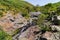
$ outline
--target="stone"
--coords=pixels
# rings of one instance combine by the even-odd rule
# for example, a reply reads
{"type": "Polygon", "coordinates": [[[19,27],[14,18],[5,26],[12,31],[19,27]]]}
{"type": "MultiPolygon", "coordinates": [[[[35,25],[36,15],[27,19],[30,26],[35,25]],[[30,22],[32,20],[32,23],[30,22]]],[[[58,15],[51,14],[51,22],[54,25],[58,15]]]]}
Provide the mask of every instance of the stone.
{"type": "Polygon", "coordinates": [[[56,32],[57,33],[47,32],[43,34],[42,38],[46,38],[48,40],[60,40],[60,33],[56,32]]]}
{"type": "Polygon", "coordinates": [[[2,29],[9,34],[13,34],[13,30],[14,32],[15,30],[24,26],[27,24],[27,20],[19,13],[18,13],[15,15],[13,15],[9,10],[6,15],[1,18],[0,19],[0,26],[2,26],[2,29]]]}
{"type": "MultiPolygon", "coordinates": [[[[37,38],[34,38],[38,35],[36,33],[36,36],[34,32],[36,31],[37,33],[39,30],[40,29],[36,26],[32,26],[30,27],[25,31],[21,33],[20,32],[17,38],[19,40],[25,39],[28,40],[35,40],[37,38]]],[[[38,32],[38,34],[39,34],[39,33],[38,32]]],[[[15,37],[15,39],[16,39],[16,38],[15,37]]]]}
{"type": "Polygon", "coordinates": [[[52,30],[55,30],[60,31],[60,26],[52,25],[51,26],[52,30]]]}

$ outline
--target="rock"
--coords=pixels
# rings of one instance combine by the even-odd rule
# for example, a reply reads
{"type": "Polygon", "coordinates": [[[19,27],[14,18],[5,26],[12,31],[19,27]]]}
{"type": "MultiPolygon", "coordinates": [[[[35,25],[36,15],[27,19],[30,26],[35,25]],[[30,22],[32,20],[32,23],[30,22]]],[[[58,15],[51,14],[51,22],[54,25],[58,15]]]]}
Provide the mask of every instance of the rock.
{"type": "MultiPolygon", "coordinates": [[[[0,26],[3,26],[1,27],[3,30],[6,31],[8,34],[13,35],[15,30],[20,28],[21,30],[19,31],[20,32],[13,36],[13,40],[60,40],[60,33],[59,32],[48,32],[48,31],[44,31],[44,33],[43,34],[39,27],[38,27],[38,25],[32,25],[32,18],[28,24],[27,19],[24,18],[21,14],[18,13],[19,14],[13,15],[10,13],[10,11],[7,12],[7,14],[1,18],[0,18],[0,26]],[[30,23],[30,24],[29,24],[30,23]]],[[[60,26],[56,26],[56,25],[51,25],[52,30],[57,30],[57,31],[60,31],[60,26]]],[[[49,22],[47,23],[45,22],[45,23],[47,26],[51,24],[49,22]],[[47,24],[49,24],[47,25],[47,24]]]]}
{"type": "Polygon", "coordinates": [[[28,23],[26,19],[19,13],[15,14],[17,15],[12,15],[12,14],[9,10],[6,15],[1,18],[0,19],[0,26],[2,26],[2,29],[9,34],[13,34],[13,33],[15,30],[24,26],[28,23]]]}
{"type": "MultiPolygon", "coordinates": [[[[36,38],[34,37],[38,36],[36,35],[40,33],[35,34],[34,32],[38,32],[39,30],[40,29],[36,26],[32,26],[30,27],[25,31],[19,34],[17,38],[19,40],[24,40],[22,39],[31,40],[35,40],[36,38]]],[[[16,39],[16,38],[15,37],[15,39],[16,39]]]]}
{"type": "Polygon", "coordinates": [[[60,40],[60,33],[55,33],[47,32],[43,34],[42,37],[43,38],[47,39],[48,40],[60,40]]]}
{"type": "Polygon", "coordinates": [[[27,29],[23,32],[19,32],[21,33],[19,35],[14,38],[16,39],[13,39],[13,40],[17,39],[16,40],[18,39],[19,40],[60,40],[60,33],[59,32],[55,32],[47,31],[42,34],[42,31],[40,31],[39,27],[35,25],[36,26],[32,26],[27,29]],[[16,38],[16,37],[17,37],[18,38],[16,38]]]}
{"type": "Polygon", "coordinates": [[[52,25],[51,26],[52,30],[55,30],[60,31],[60,26],[52,25]]]}

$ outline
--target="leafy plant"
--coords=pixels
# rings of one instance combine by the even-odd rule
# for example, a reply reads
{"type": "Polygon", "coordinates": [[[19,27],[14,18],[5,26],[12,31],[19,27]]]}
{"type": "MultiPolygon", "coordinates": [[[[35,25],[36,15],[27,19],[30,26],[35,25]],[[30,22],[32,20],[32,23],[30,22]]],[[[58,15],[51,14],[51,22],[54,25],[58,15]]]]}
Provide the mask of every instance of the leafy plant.
{"type": "Polygon", "coordinates": [[[12,37],[6,33],[4,31],[0,30],[0,40],[12,40],[12,37]]]}

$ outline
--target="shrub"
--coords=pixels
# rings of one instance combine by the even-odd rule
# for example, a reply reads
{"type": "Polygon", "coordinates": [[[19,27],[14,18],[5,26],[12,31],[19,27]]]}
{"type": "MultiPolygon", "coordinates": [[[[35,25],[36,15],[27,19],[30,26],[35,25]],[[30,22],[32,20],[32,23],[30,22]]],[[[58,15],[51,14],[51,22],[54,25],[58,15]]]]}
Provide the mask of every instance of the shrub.
{"type": "Polygon", "coordinates": [[[12,40],[12,37],[6,33],[4,31],[0,30],[0,40],[12,40]]]}

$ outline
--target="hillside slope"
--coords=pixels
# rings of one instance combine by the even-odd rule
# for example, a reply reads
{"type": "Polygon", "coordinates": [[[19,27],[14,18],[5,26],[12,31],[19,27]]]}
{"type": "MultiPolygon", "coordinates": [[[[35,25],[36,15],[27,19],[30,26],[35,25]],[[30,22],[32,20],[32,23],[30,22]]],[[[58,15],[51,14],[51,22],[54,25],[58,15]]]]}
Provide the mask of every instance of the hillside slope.
{"type": "Polygon", "coordinates": [[[23,15],[28,15],[28,12],[34,9],[32,8],[35,7],[31,4],[25,1],[21,1],[17,0],[19,1],[15,0],[0,0],[0,15],[2,15],[8,11],[10,10],[11,11],[16,12],[14,13],[21,12],[25,14],[23,15]],[[4,12],[4,13],[3,14],[3,12],[4,12]]]}

